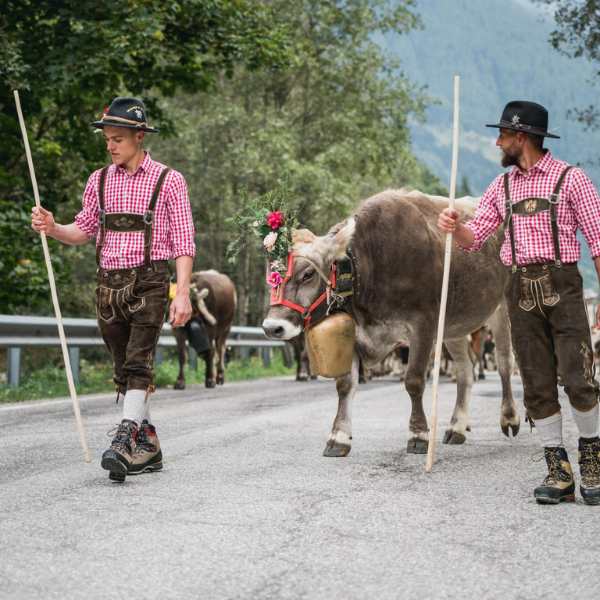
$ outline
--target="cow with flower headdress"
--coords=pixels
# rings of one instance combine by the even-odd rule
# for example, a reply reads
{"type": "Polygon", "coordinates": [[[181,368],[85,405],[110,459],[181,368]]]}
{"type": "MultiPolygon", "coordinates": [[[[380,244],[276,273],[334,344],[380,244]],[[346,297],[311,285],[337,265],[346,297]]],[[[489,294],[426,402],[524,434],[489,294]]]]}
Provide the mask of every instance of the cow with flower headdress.
{"type": "MultiPolygon", "coordinates": [[[[346,456],[350,450],[352,437],[350,407],[358,383],[359,359],[368,367],[380,361],[400,344],[409,344],[410,351],[405,383],[412,402],[412,411],[409,424],[408,452],[425,453],[428,445],[428,426],[422,403],[429,357],[435,340],[444,259],[444,238],[435,225],[439,214],[448,204],[448,199],[415,192],[388,190],[367,199],[353,216],[331,228],[325,236],[317,236],[306,230],[293,232],[284,258],[280,250],[271,262],[267,279],[272,289],[270,308],[262,324],[266,335],[272,339],[287,340],[305,331],[310,343],[311,333],[321,328],[313,354],[332,363],[338,394],[338,410],[324,454],[328,456],[346,456]],[[328,344],[336,335],[339,342],[328,344]],[[336,326],[320,326],[335,321],[336,326]]],[[[505,435],[518,433],[520,423],[510,385],[512,362],[509,326],[503,294],[507,278],[506,270],[498,259],[499,238],[493,236],[480,254],[465,253],[455,248],[453,252],[444,342],[456,364],[457,380],[457,400],[450,424],[444,435],[444,443],[459,444],[464,442],[470,426],[468,408],[473,377],[468,351],[468,334],[486,323],[494,330],[502,388],[500,426],[505,435]]],[[[457,205],[462,214],[473,214],[474,203],[459,201],[457,205]]],[[[268,253],[272,239],[265,236],[264,243],[268,253]]]]}

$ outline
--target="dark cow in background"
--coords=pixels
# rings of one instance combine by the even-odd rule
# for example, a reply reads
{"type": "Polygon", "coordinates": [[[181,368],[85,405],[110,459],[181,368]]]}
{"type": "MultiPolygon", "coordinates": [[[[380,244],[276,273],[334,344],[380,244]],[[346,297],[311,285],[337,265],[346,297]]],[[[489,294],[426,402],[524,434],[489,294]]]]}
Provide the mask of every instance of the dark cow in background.
{"type": "Polygon", "coordinates": [[[185,389],[184,367],[186,352],[186,341],[194,348],[199,356],[204,359],[206,365],[205,378],[205,387],[211,388],[224,383],[224,359],[227,338],[234,318],[237,300],[234,284],[229,277],[214,270],[194,272],[191,277],[191,295],[193,311],[190,321],[183,327],[173,329],[177,344],[180,369],[178,377],[174,385],[175,389],[185,389]]]}
{"type": "Polygon", "coordinates": [[[296,381],[307,381],[310,379],[316,379],[316,375],[311,375],[310,364],[308,354],[305,344],[305,340],[304,333],[303,333],[288,341],[292,347],[294,355],[294,359],[296,364],[296,381]]]}

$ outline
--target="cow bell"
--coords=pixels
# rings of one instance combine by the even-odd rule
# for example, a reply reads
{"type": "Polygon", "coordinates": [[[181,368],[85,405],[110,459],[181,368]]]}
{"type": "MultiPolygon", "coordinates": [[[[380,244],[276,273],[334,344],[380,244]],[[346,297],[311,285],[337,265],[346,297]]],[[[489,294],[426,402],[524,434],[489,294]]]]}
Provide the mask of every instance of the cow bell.
{"type": "Polygon", "coordinates": [[[305,334],[311,372],[329,378],[338,378],[351,372],[356,336],[354,319],[346,313],[340,312],[332,314],[308,329],[305,334]]]}

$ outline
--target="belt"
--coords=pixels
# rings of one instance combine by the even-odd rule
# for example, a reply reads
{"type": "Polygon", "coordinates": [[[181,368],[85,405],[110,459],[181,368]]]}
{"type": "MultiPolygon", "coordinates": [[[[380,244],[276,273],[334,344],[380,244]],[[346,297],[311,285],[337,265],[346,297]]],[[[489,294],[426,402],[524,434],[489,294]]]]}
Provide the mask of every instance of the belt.
{"type": "Polygon", "coordinates": [[[134,267],[119,269],[105,269],[98,266],[97,273],[98,275],[107,276],[116,274],[125,275],[151,271],[160,272],[169,272],[169,264],[167,260],[159,260],[157,261],[152,261],[149,266],[141,265],[134,267]]]}

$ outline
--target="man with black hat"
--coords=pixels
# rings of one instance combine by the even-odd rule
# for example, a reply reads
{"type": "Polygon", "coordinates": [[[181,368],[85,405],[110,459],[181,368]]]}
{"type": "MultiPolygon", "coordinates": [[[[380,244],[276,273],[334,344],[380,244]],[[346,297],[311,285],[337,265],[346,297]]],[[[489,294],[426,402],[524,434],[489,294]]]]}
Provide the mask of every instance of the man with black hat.
{"type": "Polygon", "coordinates": [[[113,481],[124,481],[127,475],[162,469],[162,452],[149,412],[149,395],[153,390],[153,364],[156,346],[164,318],[170,282],[168,260],[175,258],[178,284],[176,296],[170,306],[170,322],[174,327],[183,325],[189,320],[192,310],[189,295],[190,278],[195,251],[194,230],[186,182],[181,174],[153,160],[143,148],[144,134],[159,131],[147,125],[146,108],[140,99],[117,96],[99,120],[91,124],[102,132],[113,163],[92,173],[83,194],[83,207],[72,224],[64,225],[56,223],[51,212],[38,207],[32,210],[32,227],[66,244],[81,245],[96,237],[97,282],[96,305],[99,328],[113,359],[117,399],[123,394],[123,417],[110,446],[103,454],[101,464],[113,481]]]}
{"type": "MultiPolygon", "coordinates": [[[[534,493],[537,502],[545,505],[575,500],[573,474],[563,442],[561,409],[558,400],[557,384],[564,385],[579,432],[580,491],[586,504],[600,504],[600,457],[598,385],[595,380],[589,326],[583,298],[582,279],[576,266],[581,254],[576,232],[579,228],[586,239],[600,278],[600,198],[594,186],[583,171],[555,158],[543,145],[544,137],[559,138],[548,131],[548,113],[543,106],[526,100],[507,103],[499,123],[486,125],[500,129],[496,144],[502,151],[502,167],[513,167],[511,171],[497,177],[484,193],[473,219],[463,225],[456,210],[446,209],[439,216],[438,227],[445,232],[452,232],[458,244],[465,250],[476,252],[500,225],[505,224],[504,240],[499,257],[512,273],[507,293],[513,343],[524,386],[524,401],[529,419],[535,423],[548,467],[548,475],[534,493]]],[[[600,309],[595,318],[600,325],[600,309]]]]}

